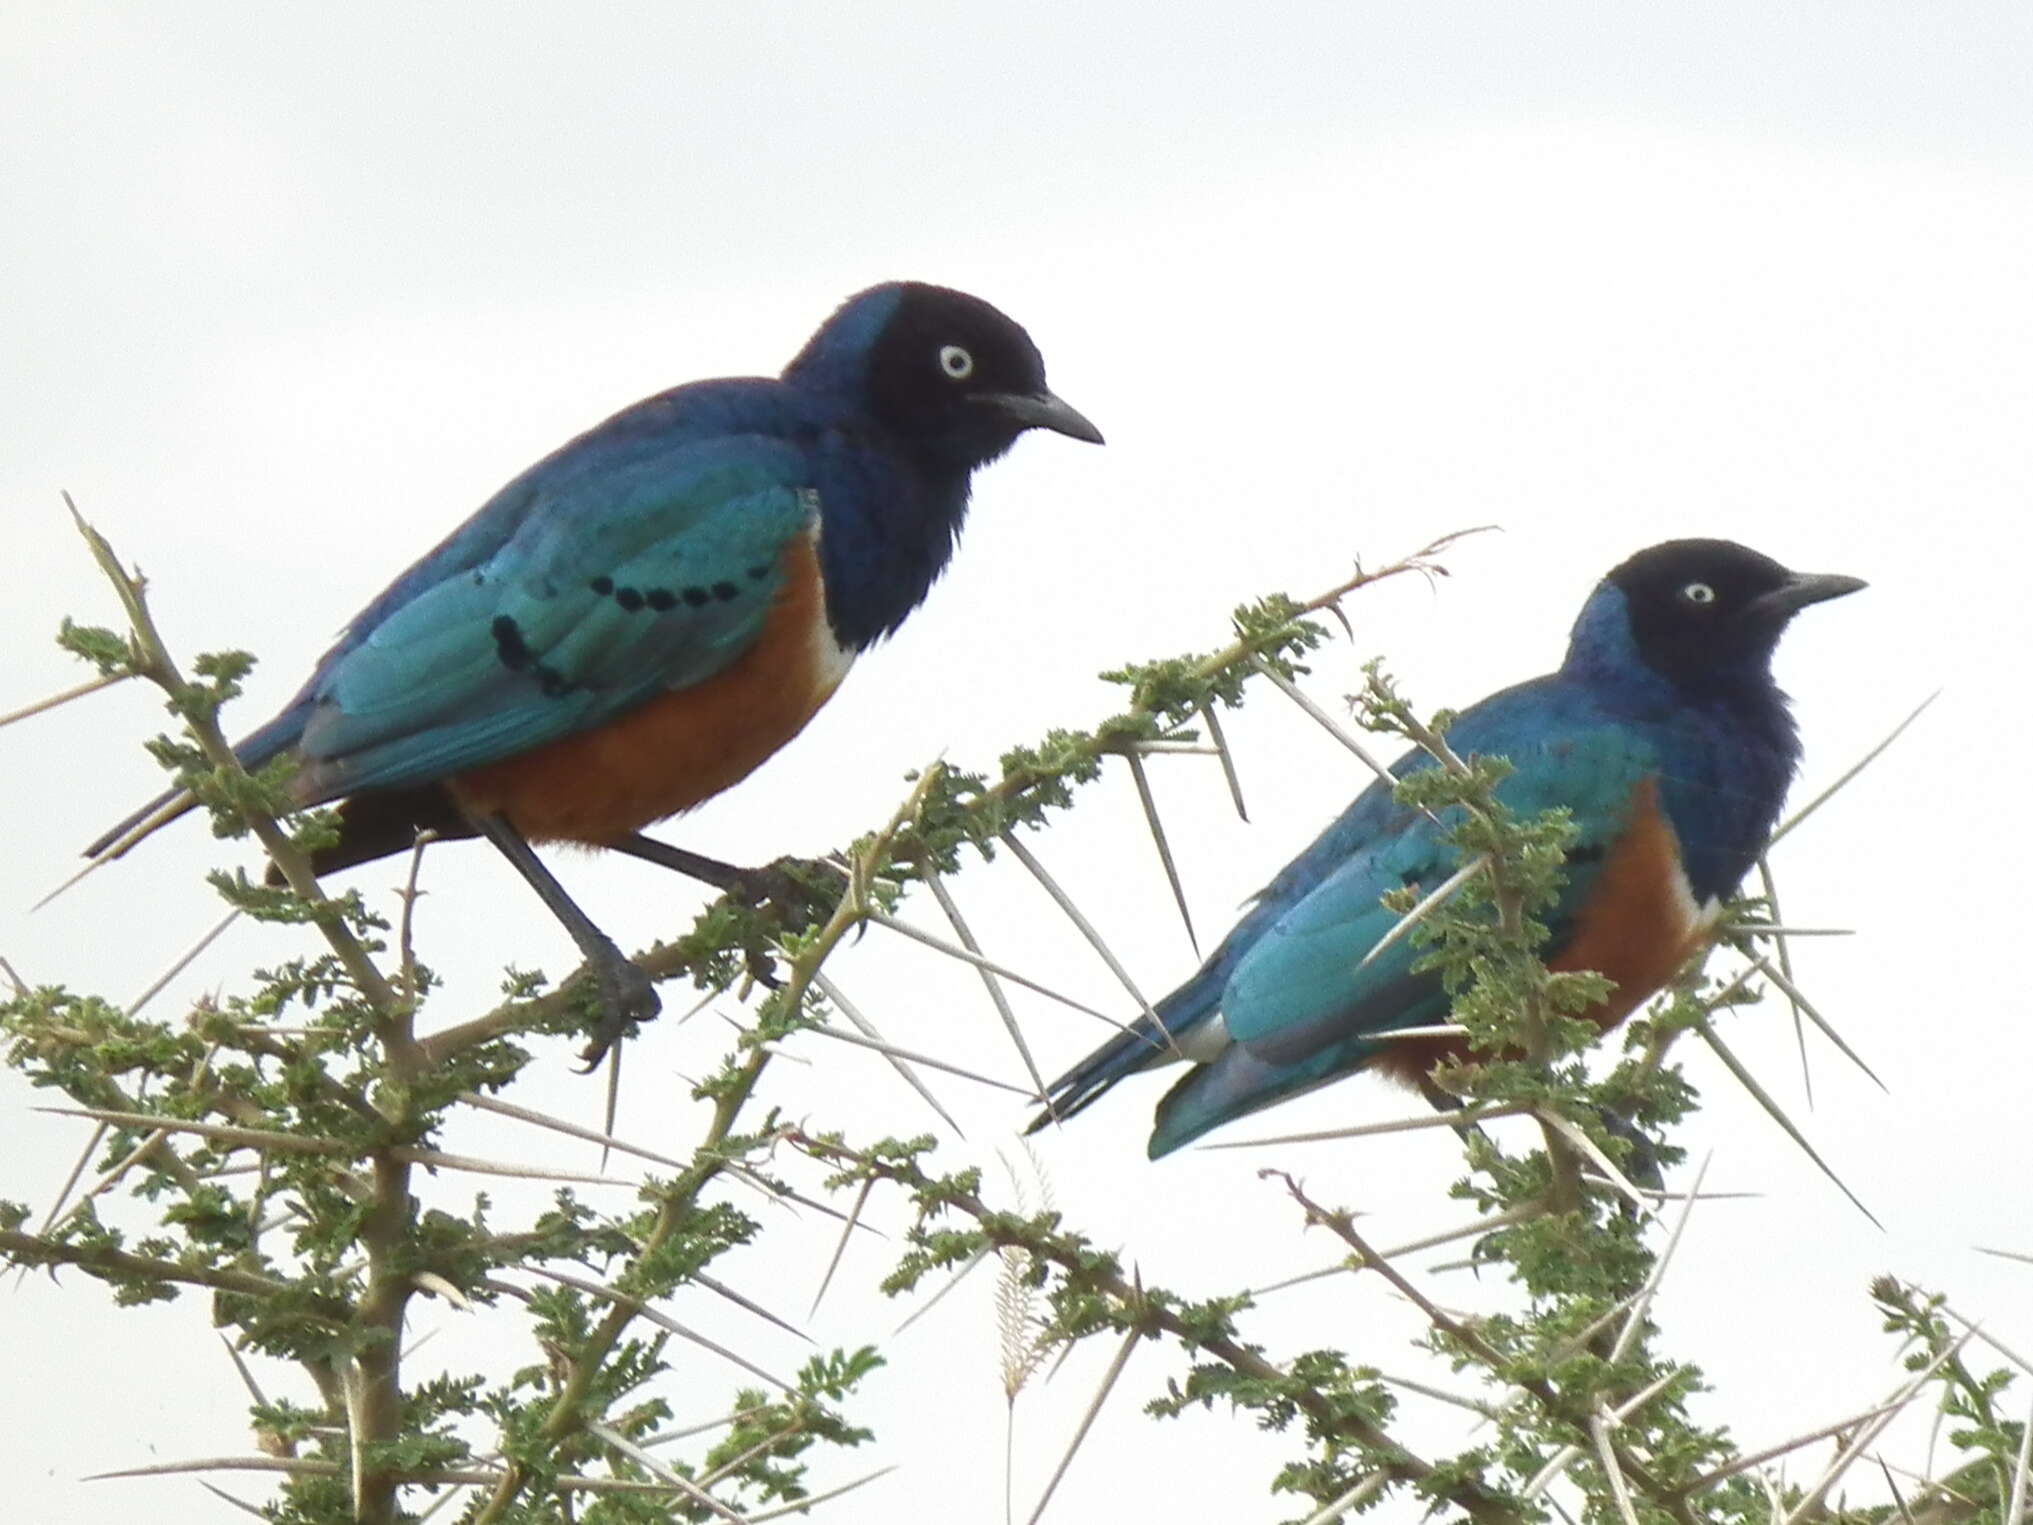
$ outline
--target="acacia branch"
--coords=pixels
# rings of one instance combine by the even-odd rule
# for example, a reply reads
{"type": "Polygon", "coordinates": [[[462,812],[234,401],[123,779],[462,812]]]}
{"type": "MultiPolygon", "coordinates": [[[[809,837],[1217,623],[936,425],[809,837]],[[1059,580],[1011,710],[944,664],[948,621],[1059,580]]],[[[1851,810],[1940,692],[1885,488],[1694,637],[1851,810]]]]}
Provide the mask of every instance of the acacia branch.
{"type": "Polygon", "coordinates": [[[1443,1480],[1436,1469],[1363,1415],[1342,1409],[1249,1346],[1229,1336],[1196,1327],[1113,1270],[1093,1262],[1060,1236],[1011,1228],[1006,1216],[987,1206],[977,1195],[933,1180],[910,1162],[875,1158],[827,1140],[797,1134],[789,1140],[813,1157],[900,1185],[916,1194],[932,1193],[940,1205],[951,1206],[974,1220],[985,1240],[999,1248],[1020,1248],[1105,1294],[1128,1326],[1157,1330],[1172,1336],[1187,1348],[1211,1354],[1241,1376],[1276,1386],[1320,1433],[1358,1446],[1378,1459],[1378,1464],[1393,1480],[1437,1492],[1483,1525],[1524,1525],[1527,1516],[1510,1501],[1470,1480],[1443,1480]]]}

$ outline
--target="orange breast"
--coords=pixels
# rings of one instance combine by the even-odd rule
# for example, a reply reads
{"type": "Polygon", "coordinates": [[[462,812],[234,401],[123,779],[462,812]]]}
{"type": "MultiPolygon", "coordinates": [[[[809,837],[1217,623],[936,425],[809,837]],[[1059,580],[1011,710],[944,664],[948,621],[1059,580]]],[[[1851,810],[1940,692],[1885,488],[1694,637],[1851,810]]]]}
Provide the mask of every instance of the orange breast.
{"type": "MultiPolygon", "coordinates": [[[[1583,1014],[1608,1032],[1667,984],[1704,941],[1709,927],[1686,887],[1676,835],[1659,805],[1655,782],[1648,778],[1634,788],[1628,825],[1609,852],[1568,942],[1546,962],[1550,971],[1597,971],[1617,983],[1608,998],[1583,1014]]],[[[1391,1044],[1377,1059],[1376,1068],[1416,1087],[1441,1059],[1470,1057],[1464,1044],[1448,1039],[1411,1039],[1391,1044]]]]}
{"type": "Polygon", "coordinates": [[[613,721],[458,776],[451,785],[467,808],[501,813],[529,840],[608,844],[672,814],[691,808],[744,778],[801,730],[837,688],[845,664],[823,662],[823,595],[814,542],[801,535],[784,554],[785,581],[756,641],[729,666],[705,682],[659,696],[613,721]]]}
{"type": "Polygon", "coordinates": [[[1631,822],[1608,856],[1569,941],[1547,964],[1554,971],[1596,970],[1617,982],[1617,989],[1587,1014],[1605,1030],[1611,1029],[1664,986],[1705,940],[1709,927],[1686,884],[1675,832],[1659,806],[1655,782],[1646,778],[1633,793],[1631,822]]]}

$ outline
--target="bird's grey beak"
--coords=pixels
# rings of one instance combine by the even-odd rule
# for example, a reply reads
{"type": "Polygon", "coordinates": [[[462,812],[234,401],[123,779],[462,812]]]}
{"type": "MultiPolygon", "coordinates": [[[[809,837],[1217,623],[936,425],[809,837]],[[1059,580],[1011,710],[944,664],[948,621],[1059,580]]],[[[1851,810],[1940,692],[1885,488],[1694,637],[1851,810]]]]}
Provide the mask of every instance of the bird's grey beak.
{"type": "Polygon", "coordinates": [[[972,400],[994,408],[1019,422],[1022,426],[1044,428],[1078,440],[1099,445],[1105,443],[1101,432],[1078,411],[1049,391],[1036,394],[983,393],[974,395],[972,400]]]}
{"type": "Polygon", "coordinates": [[[1863,579],[1839,574],[1810,574],[1794,573],[1786,583],[1755,600],[1753,605],[1788,617],[1809,605],[1847,595],[1869,586],[1863,579]]]}

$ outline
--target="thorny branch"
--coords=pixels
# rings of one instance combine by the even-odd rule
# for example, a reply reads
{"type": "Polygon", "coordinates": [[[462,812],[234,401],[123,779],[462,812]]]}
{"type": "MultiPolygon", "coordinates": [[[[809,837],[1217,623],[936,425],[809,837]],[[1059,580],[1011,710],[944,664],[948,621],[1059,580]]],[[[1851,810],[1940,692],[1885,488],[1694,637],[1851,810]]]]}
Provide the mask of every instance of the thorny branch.
{"type": "MultiPolygon", "coordinates": [[[[784,974],[723,1073],[700,1085],[713,1113],[691,1162],[651,1192],[651,1210],[631,1225],[592,1225],[573,1204],[550,1228],[448,1241],[423,1217],[409,1178],[417,1162],[513,1171],[419,1147],[446,1107],[505,1086],[529,1059],[503,1039],[569,1030],[585,1020],[589,992],[581,981],[547,995],[521,994],[488,1014],[419,1037],[413,1022],[432,981],[410,940],[416,860],[405,889],[394,982],[375,963],[385,929],[351,897],[327,900],[310,874],[308,854],[276,822],[287,801],[280,776],[245,775],[215,721],[248,665],[243,657],[200,658],[196,681],[183,675],[154,626],[140,578],[128,574],[104,539],[79,517],[78,527],[128,615],[128,635],[66,628],[66,645],[101,665],[101,677],[57,702],[139,675],[164,689],[189,741],[163,744],[187,785],[231,827],[254,833],[288,890],[218,881],[241,910],[315,925],[332,955],[278,970],[264,995],[200,1013],[185,1036],[60,991],[26,992],[7,1012],[19,1061],[41,1068],[102,1120],[141,1186],[163,1172],[181,1178],[192,1200],[232,1224],[177,1260],[129,1251],[87,1211],[38,1237],[5,1222],[0,1251],[20,1264],[72,1264],[148,1298],[180,1283],[236,1294],[243,1340],[301,1361],[325,1402],[341,1439],[329,1474],[343,1478],[347,1519],[393,1522],[402,1486],[452,1474],[465,1449],[448,1441],[414,1449],[418,1416],[400,1367],[407,1304],[420,1286],[474,1302],[505,1286],[494,1273],[518,1256],[620,1257],[619,1298],[578,1329],[547,1335],[555,1380],[536,1417],[491,1468],[457,1474],[488,1489],[472,1520],[505,1520],[531,1488],[562,1485],[561,1463],[615,1450],[594,1438],[612,1430],[616,1364],[640,1363],[629,1332],[644,1304],[697,1273],[698,1259],[753,1231],[706,1197],[722,1176],[796,1196],[752,1170],[740,1126],[777,1039],[818,1019],[818,970],[842,940],[891,908],[906,882],[952,868],[961,844],[987,855],[1014,829],[1041,825],[1106,758],[1184,739],[1189,723],[1238,704],[1256,662],[1289,673],[1325,633],[1308,619],[1365,586],[1412,571],[1432,577],[1452,535],[1395,564],[1354,575],[1304,603],[1274,597],[1237,612],[1235,639],[1211,655],[1145,664],[1107,675],[1130,689],[1128,707],[1087,733],[1061,732],[1010,754],[996,779],[929,768],[891,823],[842,855],[852,870],[844,893],[822,872],[810,877],[835,897],[813,925],[727,898],[711,904],[687,934],[640,956],[653,979],[688,977],[706,992],[729,989],[767,955],[784,974]],[[151,1077],[148,1093],[136,1096],[92,1069],[108,1054],[151,1077]],[[284,1030],[273,1019],[290,1002],[323,1009],[304,1029],[284,1030]],[[222,1180],[253,1161],[253,1196],[227,1197],[222,1180]],[[276,1257],[265,1243],[284,1224],[297,1235],[298,1252],[276,1257]],[[320,1250],[314,1229],[344,1222],[344,1239],[320,1250]],[[188,1165],[165,1141],[176,1133],[195,1140],[188,1165]]],[[[867,1363],[855,1358],[808,1370],[796,1420],[739,1432],[740,1445],[715,1461],[720,1475],[788,1500],[796,1481],[768,1470],[816,1436],[837,1441],[850,1432],[811,1419],[813,1400],[840,1393],[867,1363]]],[[[470,1404],[451,1392],[433,1400],[447,1418],[470,1404]]],[[[544,1319],[579,1318],[549,1292],[544,1319]]]]}

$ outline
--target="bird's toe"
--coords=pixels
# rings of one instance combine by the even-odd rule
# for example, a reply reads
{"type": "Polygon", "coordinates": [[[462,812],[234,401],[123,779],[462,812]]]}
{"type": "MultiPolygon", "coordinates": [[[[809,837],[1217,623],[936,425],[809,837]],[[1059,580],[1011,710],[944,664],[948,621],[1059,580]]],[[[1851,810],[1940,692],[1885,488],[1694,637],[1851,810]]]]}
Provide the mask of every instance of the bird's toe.
{"type": "Polygon", "coordinates": [[[595,1068],[610,1050],[640,1024],[655,1018],[661,1010],[661,1001],[647,972],[614,949],[590,961],[601,1004],[601,1015],[581,1056],[586,1071],[595,1068]]]}

